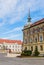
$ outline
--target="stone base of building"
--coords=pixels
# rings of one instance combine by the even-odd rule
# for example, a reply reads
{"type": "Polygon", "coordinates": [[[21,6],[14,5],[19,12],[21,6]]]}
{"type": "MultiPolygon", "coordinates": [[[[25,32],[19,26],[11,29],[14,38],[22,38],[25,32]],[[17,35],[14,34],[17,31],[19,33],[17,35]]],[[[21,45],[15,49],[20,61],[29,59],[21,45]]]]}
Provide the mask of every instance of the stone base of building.
{"type": "Polygon", "coordinates": [[[44,52],[43,52],[38,55],[40,56],[44,56],[44,52]]]}
{"type": "Polygon", "coordinates": [[[19,54],[7,53],[7,56],[5,57],[16,57],[22,55],[20,54],[19,54]]]}
{"type": "MultiPolygon", "coordinates": [[[[43,56],[44,58],[44,52],[40,52],[39,56],[43,56]]],[[[34,54],[34,52],[33,52],[31,56],[35,55],[34,54]]]]}

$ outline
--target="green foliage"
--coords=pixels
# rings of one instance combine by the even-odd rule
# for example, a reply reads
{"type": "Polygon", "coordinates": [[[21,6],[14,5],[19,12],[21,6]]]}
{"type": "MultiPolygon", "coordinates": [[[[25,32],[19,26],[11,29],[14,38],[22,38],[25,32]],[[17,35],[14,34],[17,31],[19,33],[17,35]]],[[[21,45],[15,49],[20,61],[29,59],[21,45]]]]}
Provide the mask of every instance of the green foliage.
{"type": "Polygon", "coordinates": [[[34,52],[34,56],[39,56],[40,53],[39,52],[37,47],[36,47],[34,52]]]}
{"type": "Polygon", "coordinates": [[[21,55],[22,56],[31,56],[32,52],[33,51],[28,50],[24,50],[21,55]]]}

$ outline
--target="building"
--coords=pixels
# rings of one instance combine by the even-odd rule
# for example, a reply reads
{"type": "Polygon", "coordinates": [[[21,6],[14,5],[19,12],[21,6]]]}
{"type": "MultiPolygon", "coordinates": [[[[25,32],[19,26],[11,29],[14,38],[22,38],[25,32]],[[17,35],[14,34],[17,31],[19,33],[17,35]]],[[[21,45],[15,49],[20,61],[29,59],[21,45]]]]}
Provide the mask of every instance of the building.
{"type": "Polygon", "coordinates": [[[18,40],[10,40],[4,39],[0,39],[0,50],[4,49],[5,50],[9,50],[10,48],[11,52],[17,53],[21,53],[22,51],[22,41],[18,40]]]}
{"type": "Polygon", "coordinates": [[[28,19],[28,24],[24,26],[23,31],[22,29],[23,33],[23,51],[25,49],[33,51],[32,52],[33,54],[36,47],[37,47],[39,52],[40,52],[41,55],[44,55],[44,18],[36,22],[31,24],[31,20],[30,15],[28,19]]]}

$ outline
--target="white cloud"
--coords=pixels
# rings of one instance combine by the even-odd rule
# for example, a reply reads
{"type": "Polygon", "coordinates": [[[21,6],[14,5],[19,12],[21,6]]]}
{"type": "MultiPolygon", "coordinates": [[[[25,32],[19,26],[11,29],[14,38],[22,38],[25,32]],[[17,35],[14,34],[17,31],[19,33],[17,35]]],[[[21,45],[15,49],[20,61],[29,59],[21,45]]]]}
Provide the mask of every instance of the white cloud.
{"type": "Polygon", "coordinates": [[[21,17],[17,16],[18,17],[14,17],[7,23],[12,24],[19,22],[20,19],[21,21],[21,17]]]}
{"type": "Polygon", "coordinates": [[[0,27],[4,25],[5,23],[5,19],[4,18],[0,18],[1,19],[0,22],[0,27]]]}
{"type": "Polygon", "coordinates": [[[8,32],[3,33],[1,34],[6,34],[11,33],[17,31],[21,31],[22,29],[22,27],[17,27],[13,29],[8,31],[8,32]]]}
{"type": "Polygon", "coordinates": [[[11,11],[15,9],[14,6],[16,6],[16,5],[18,1],[19,0],[0,0],[0,17],[2,17],[6,15],[6,14],[11,12],[11,11]]]}
{"type": "Polygon", "coordinates": [[[13,23],[18,22],[24,18],[26,14],[28,14],[29,11],[28,11],[30,7],[31,11],[31,12],[39,10],[41,8],[43,8],[42,4],[40,0],[20,0],[22,1],[18,0],[20,1],[18,5],[17,3],[17,6],[14,8],[17,8],[13,11],[11,16],[13,16],[13,17],[10,21],[9,23],[11,24],[15,24],[13,23]]]}
{"type": "MultiPolygon", "coordinates": [[[[39,19],[41,16],[41,14],[44,15],[44,0],[0,0],[0,18],[4,19],[3,20],[0,24],[0,26],[3,26],[5,23],[5,29],[7,29],[9,27],[6,28],[6,25],[7,23],[12,24],[19,22],[21,22],[21,23],[25,21],[22,21],[23,19],[28,13],[29,7],[31,11],[31,13],[32,13],[36,11],[41,10],[39,19]],[[10,18],[10,19],[9,21],[6,17],[10,18]]],[[[13,38],[18,36],[19,38],[19,34],[17,35],[16,35],[12,32],[21,31],[22,27],[17,27],[4,33],[1,34],[6,36],[8,33],[8,37],[5,38],[13,38]],[[9,37],[9,33],[10,34],[13,33],[15,35],[10,35],[9,37]]],[[[39,18],[35,16],[34,19],[35,20],[37,18],[39,18]]],[[[26,19],[26,21],[27,21],[27,20],[26,19]]]]}
{"type": "Polygon", "coordinates": [[[20,34],[12,35],[14,34],[10,35],[7,37],[3,37],[3,39],[9,39],[13,38],[16,39],[20,37],[22,35],[20,34]]]}
{"type": "Polygon", "coordinates": [[[39,17],[35,17],[35,19],[33,16],[32,21],[33,22],[37,21],[43,18],[40,16],[39,17]]]}
{"type": "Polygon", "coordinates": [[[6,22],[2,22],[1,24],[0,22],[0,27],[4,25],[5,23],[6,22]]]}
{"type": "Polygon", "coordinates": [[[42,8],[44,6],[43,2],[44,4],[44,2],[39,0],[0,0],[0,14],[4,14],[3,15],[9,12],[10,14],[10,11],[14,11],[12,10],[16,11],[16,10],[20,12],[25,10],[29,8],[29,7],[33,9],[31,10],[35,9],[33,10],[37,10],[38,6],[37,5],[41,6],[42,8]]]}
{"type": "Polygon", "coordinates": [[[16,22],[17,22],[23,19],[24,17],[28,12],[28,11],[30,7],[31,11],[34,11],[44,8],[44,4],[42,0],[0,0],[0,17],[8,16],[12,18],[11,19],[8,23],[13,24],[16,22]]]}

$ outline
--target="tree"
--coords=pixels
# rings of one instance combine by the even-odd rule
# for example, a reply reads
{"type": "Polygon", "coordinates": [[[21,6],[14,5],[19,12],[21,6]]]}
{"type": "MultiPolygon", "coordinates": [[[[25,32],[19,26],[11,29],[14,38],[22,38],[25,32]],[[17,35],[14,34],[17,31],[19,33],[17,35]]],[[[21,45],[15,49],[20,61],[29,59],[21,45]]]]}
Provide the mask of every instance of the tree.
{"type": "Polygon", "coordinates": [[[24,50],[21,55],[22,56],[31,56],[32,52],[31,50],[24,50]]]}
{"type": "Polygon", "coordinates": [[[39,52],[37,46],[35,47],[34,56],[39,56],[40,53],[39,52]]]}

